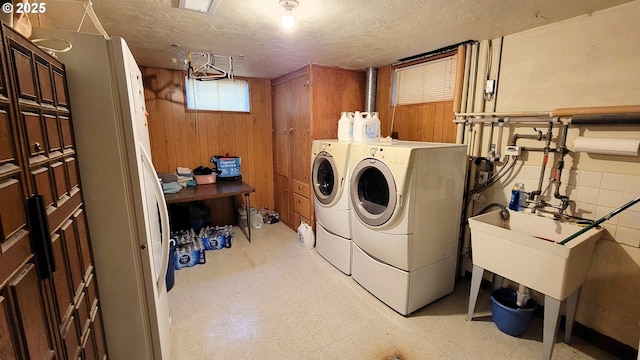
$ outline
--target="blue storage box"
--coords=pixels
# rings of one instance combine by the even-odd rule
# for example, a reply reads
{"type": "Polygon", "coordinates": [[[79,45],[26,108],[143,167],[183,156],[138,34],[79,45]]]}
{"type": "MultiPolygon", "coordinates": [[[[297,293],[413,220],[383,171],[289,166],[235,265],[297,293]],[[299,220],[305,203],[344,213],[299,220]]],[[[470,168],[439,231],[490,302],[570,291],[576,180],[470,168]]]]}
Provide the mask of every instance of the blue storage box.
{"type": "Polygon", "coordinates": [[[217,176],[217,180],[241,180],[242,178],[240,170],[241,162],[241,158],[236,156],[228,156],[216,155],[211,158],[211,162],[215,164],[217,170],[221,171],[217,176]]]}

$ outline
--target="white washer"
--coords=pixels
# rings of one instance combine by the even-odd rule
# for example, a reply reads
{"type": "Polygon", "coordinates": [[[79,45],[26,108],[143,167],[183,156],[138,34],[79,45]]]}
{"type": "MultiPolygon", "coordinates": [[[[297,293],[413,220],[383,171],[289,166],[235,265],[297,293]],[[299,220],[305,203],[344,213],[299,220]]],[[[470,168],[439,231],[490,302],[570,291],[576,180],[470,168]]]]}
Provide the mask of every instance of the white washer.
{"type": "Polygon", "coordinates": [[[458,247],[458,239],[466,166],[466,145],[400,141],[390,144],[352,144],[350,155],[350,194],[352,205],[350,220],[352,235],[352,277],[367,290],[399,313],[406,315],[435,300],[453,291],[458,247]]]}
{"type": "Polygon", "coordinates": [[[315,140],[312,145],[312,184],[314,196],[314,203],[316,218],[316,250],[328,261],[345,274],[351,275],[351,234],[349,216],[350,207],[348,165],[351,142],[340,142],[336,140],[315,140]]]}

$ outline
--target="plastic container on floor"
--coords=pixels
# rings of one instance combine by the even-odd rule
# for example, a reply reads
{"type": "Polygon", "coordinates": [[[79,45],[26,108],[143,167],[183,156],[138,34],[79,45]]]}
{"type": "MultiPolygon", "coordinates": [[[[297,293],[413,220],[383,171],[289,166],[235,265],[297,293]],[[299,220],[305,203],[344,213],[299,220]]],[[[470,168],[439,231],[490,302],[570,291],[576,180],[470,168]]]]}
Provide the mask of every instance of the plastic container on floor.
{"type": "Polygon", "coordinates": [[[524,307],[518,307],[516,303],[517,298],[517,294],[515,290],[507,288],[503,288],[493,291],[491,298],[491,302],[492,318],[498,329],[507,334],[515,337],[519,337],[526,331],[529,326],[533,316],[539,305],[534,300],[530,299],[524,307]]]}

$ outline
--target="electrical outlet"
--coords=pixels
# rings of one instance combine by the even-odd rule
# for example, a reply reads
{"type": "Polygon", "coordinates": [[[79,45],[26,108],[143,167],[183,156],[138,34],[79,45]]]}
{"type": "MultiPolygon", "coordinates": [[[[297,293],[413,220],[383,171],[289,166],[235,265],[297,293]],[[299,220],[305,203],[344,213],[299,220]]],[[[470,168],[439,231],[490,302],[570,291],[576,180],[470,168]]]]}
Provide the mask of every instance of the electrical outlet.
{"type": "Polygon", "coordinates": [[[495,80],[489,79],[488,81],[487,79],[485,86],[485,91],[484,89],[485,94],[492,95],[495,93],[495,80]]]}
{"type": "Polygon", "coordinates": [[[505,155],[515,156],[519,156],[520,154],[520,147],[516,146],[506,146],[505,151],[505,155]]]}

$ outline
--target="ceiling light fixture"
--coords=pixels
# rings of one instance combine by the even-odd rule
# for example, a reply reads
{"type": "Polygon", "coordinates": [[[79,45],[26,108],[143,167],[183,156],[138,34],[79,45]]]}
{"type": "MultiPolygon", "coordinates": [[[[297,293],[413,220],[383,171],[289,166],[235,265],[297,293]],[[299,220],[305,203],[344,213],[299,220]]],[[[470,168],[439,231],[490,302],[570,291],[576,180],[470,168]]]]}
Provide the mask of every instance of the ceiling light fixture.
{"type": "Polygon", "coordinates": [[[292,14],[292,10],[298,6],[299,2],[296,0],[279,0],[279,4],[285,9],[285,13],[281,19],[282,26],[286,29],[290,29],[294,27],[295,23],[295,19],[292,14]]]}
{"type": "Polygon", "coordinates": [[[221,0],[179,0],[179,8],[182,9],[188,10],[205,13],[213,14],[216,10],[220,1],[221,0]]]}

